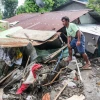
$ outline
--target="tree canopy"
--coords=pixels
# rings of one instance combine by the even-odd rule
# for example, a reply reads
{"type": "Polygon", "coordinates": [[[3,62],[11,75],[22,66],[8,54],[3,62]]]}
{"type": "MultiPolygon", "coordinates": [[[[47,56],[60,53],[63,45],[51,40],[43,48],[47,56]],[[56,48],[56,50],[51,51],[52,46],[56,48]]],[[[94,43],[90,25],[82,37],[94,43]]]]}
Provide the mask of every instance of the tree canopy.
{"type": "Polygon", "coordinates": [[[63,4],[68,1],[70,0],[43,0],[45,4],[46,5],[42,8],[38,7],[35,2],[34,0],[25,0],[25,1],[24,5],[23,5],[19,7],[18,6],[17,13],[18,14],[22,13],[26,13],[39,12],[43,12],[50,11],[55,8],[61,5],[62,4],[63,4]]]}
{"type": "Polygon", "coordinates": [[[0,21],[2,18],[2,13],[0,9],[0,21]]]}
{"type": "Polygon", "coordinates": [[[4,4],[4,10],[3,17],[5,18],[9,18],[15,15],[16,14],[16,10],[18,5],[18,0],[3,0],[4,4]]]}
{"type": "Polygon", "coordinates": [[[99,12],[100,15],[100,0],[89,0],[88,6],[89,8],[94,10],[98,12],[99,12]]]}

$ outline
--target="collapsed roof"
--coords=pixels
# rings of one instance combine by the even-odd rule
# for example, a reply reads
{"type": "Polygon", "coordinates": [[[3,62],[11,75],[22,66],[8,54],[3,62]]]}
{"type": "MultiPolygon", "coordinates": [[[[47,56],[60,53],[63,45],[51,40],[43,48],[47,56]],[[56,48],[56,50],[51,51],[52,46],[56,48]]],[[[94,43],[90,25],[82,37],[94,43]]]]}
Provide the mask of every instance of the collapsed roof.
{"type": "Polygon", "coordinates": [[[32,30],[28,30],[24,29],[21,27],[16,27],[12,28],[2,32],[0,32],[0,46],[3,47],[18,47],[27,46],[30,41],[33,45],[34,46],[40,45],[46,42],[50,42],[53,41],[58,38],[58,37],[60,33],[57,33],[56,35],[56,31],[44,31],[32,30]],[[38,37],[36,36],[38,35],[38,37]],[[36,34],[37,32],[37,35],[36,34]],[[48,34],[50,35],[47,35],[48,34]]]}
{"type": "Polygon", "coordinates": [[[20,26],[24,28],[36,30],[49,30],[49,31],[53,30],[57,31],[63,27],[61,20],[61,19],[63,16],[67,16],[69,17],[71,22],[83,15],[89,12],[88,8],[87,11],[85,8],[85,10],[69,11],[63,11],[49,12],[41,14],[39,13],[35,13],[21,14],[8,19],[6,20],[11,23],[15,21],[19,21],[20,22],[15,25],[16,26],[20,26]]]}

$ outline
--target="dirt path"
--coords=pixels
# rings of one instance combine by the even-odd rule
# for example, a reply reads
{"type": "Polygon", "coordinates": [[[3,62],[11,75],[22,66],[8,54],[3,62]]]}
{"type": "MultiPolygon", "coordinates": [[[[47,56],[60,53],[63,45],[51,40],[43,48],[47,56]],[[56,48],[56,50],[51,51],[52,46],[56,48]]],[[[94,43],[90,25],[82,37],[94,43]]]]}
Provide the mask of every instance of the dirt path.
{"type": "Polygon", "coordinates": [[[96,75],[97,72],[95,72],[95,68],[91,69],[93,70],[89,70],[85,71],[87,70],[81,72],[83,80],[84,86],[84,91],[86,98],[86,100],[100,100],[100,85],[99,87],[96,83],[99,81],[100,83],[100,78],[96,76],[96,75]]]}

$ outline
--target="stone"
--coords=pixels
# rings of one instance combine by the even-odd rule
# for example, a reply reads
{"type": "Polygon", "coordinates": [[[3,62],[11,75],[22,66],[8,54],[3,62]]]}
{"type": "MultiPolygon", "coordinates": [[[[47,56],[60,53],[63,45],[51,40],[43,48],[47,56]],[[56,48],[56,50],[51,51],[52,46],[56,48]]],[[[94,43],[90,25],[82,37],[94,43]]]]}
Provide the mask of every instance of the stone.
{"type": "Polygon", "coordinates": [[[69,78],[74,79],[76,76],[76,70],[74,70],[69,74],[71,75],[68,75],[69,78]]]}
{"type": "Polygon", "coordinates": [[[30,96],[27,96],[26,100],[34,100],[38,99],[34,96],[28,95],[30,96]]]}
{"type": "Polygon", "coordinates": [[[68,85],[68,87],[75,88],[76,86],[77,85],[73,82],[69,82],[68,85]]]}
{"type": "Polygon", "coordinates": [[[52,90],[50,94],[51,100],[54,100],[55,96],[56,98],[57,92],[53,90],[52,90]]]}

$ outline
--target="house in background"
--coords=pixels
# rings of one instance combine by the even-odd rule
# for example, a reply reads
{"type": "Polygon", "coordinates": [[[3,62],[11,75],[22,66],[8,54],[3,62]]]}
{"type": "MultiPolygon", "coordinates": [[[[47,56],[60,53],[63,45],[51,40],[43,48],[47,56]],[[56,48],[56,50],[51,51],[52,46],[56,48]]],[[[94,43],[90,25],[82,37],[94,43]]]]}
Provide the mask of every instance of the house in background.
{"type": "MultiPolygon", "coordinates": [[[[67,36],[66,29],[62,24],[61,19],[63,16],[68,16],[70,18],[70,22],[72,22],[76,24],[80,27],[80,29],[84,34],[86,37],[86,50],[90,52],[91,53],[96,55],[95,52],[97,48],[97,44],[99,48],[98,51],[100,51],[100,47],[99,45],[100,43],[98,42],[100,39],[100,34],[99,36],[100,30],[100,15],[97,13],[91,10],[85,9],[81,10],[77,10],[61,11],[49,12],[41,14],[42,13],[33,13],[21,14],[5,20],[9,22],[11,27],[20,26],[26,29],[38,30],[42,30],[55,31],[63,33],[60,35],[63,41],[67,43],[66,34],[67,36]],[[14,22],[18,21],[18,23],[16,23],[14,22]],[[12,25],[12,23],[15,23],[15,24],[12,25]]],[[[56,44],[59,42],[55,42],[56,44]]],[[[99,54],[100,56],[100,53],[99,54]]]]}
{"type": "Polygon", "coordinates": [[[76,0],[69,0],[71,1],[67,2],[64,4],[60,6],[53,10],[54,11],[61,11],[74,10],[78,10],[87,9],[86,5],[87,3],[88,2],[84,2],[76,0]]]}
{"type": "Polygon", "coordinates": [[[87,0],[79,0],[77,1],[88,2],[88,0],[87,0]]]}

